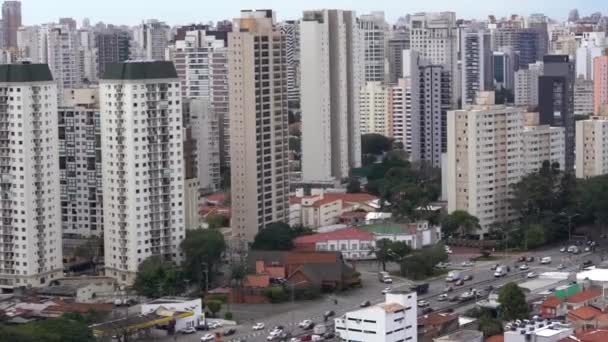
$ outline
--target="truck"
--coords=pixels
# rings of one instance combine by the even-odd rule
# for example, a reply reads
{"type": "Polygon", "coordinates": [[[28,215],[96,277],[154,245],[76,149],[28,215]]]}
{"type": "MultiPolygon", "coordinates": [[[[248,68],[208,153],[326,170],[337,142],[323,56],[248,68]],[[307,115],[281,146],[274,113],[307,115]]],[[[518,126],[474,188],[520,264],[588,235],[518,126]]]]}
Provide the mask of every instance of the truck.
{"type": "Polygon", "coordinates": [[[462,272],[458,271],[450,271],[447,276],[446,278],[446,282],[454,282],[460,280],[462,277],[462,272]]]}
{"type": "Polygon", "coordinates": [[[380,271],[378,274],[378,278],[380,282],[389,284],[393,282],[391,277],[389,273],[385,271],[380,271]]]}
{"type": "Polygon", "coordinates": [[[416,295],[421,295],[427,293],[429,288],[429,284],[427,283],[421,283],[419,284],[413,284],[410,286],[410,290],[413,291],[414,291],[418,294],[416,295]]]}
{"type": "Polygon", "coordinates": [[[322,334],[326,333],[327,329],[325,325],[319,324],[320,325],[316,325],[313,329],[313,333],[316,335],[324,335],[322,334]]]}

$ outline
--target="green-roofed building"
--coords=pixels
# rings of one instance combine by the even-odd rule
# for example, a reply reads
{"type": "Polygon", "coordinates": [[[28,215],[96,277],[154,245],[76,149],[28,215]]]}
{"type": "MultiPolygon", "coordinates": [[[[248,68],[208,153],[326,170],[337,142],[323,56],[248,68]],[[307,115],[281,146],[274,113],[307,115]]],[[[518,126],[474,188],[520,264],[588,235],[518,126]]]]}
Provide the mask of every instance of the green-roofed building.
{"type": "Polygon", "coordinates": [[[47,82],[54,81],[50,70],[47,64],[41,64],[21,63],[19,64],[8,64],[0,65],[0,83],[14,83],[37,82],[47,82]]]}
{"type": "Polygon", "coordinates": [[[106,65],[105,71],[101,78],[103,80],[140,80],[163,79],[169,79],[178,78],[177,72],[173,63],[169,61],[138,61],[136,62],[112,63],[106,65]]]}

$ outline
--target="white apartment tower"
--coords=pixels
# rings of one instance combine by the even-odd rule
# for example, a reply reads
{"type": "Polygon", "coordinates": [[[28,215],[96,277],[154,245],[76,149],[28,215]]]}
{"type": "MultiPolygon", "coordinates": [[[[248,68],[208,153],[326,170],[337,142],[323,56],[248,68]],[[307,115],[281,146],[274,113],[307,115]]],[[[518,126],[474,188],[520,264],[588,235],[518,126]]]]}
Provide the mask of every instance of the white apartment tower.
{"type": "Polygon", "coordinates": [[[490,33],[480,30],[469,29],[464,32],[461,45],[462,63],[461,89],[462,93],[461,98],[463,106],[475,103],[475,97],[478,92],[492,90],[493,86],[493,56],[490,44],[490,33]]]}
{"type": "Polygon", "coordinates": [[[586,120],[576,121],[576,154],[576,178],[588,178],[608,174],[608,117],[602,116],[596,116],[586,120]]]}
{"type": "Polygon", "coordinates": [[[564,127],[553,127],[549,125],[539,125],[539,112],[525,113],[525,124],[523,134],[523,170],[524,175],[536,172],[540,170],[544,162],[548,161],[552,164],[557,163],[563,171],[565,167],[565,131],[564,127]]]}
{"type": "Polygon", "coordinates": [[[151,61],[156,60],[165,60],[165,51],[171,36],[170,27],[163,22],[154,19],[150,19],[134,28],[133,33],[133,43],[131,54],[131,59],[136,60],[147,60],[151,61]]]}
{"type": "Polygon", "coordinates": [[[139,263],[151,256],[158,256],[165,261],[179,261],[181,256],[179,245],[185,235],[184,212],[184,168],[183,163],[181,97],[180,84],[172,62],[129,62],[108,65],[100,83],[102,155],[102,168],[104,223],[105,270],[107,276],[115,277],[120,283],[133,284],[139,263]]]}
{"type": "Polygon", "coordinates": [[[401,143],[406,152],[411,153],[411,127],[407,128],[406,124],[411,123],[411,120],[406,120],[406,115],[412,115],[408,112],[411,110],[411,100],[410,87],[407,80],[402,78],[396,83],[388,88],[388,115],[390,136],[397,142],[401,143]]]}
{"type": "Polygon", "coordinates": [[[64,90],[78,88],[82,85],[82,65],[80,55],[80,46],[78,33],[70,28],[66,25],[57,25],[53,24],[43,26],[43,35],[44,43],[40,46],[45,50],[45,54],[41,54],[45,59],[58,85],[58,91],[59,101],[63,101],[63,94],[64,90]]]}
{"type": "Polygon", "coordinates": [[[241,17],[233,21],[233,31],[228,34],[228,63],[230,130],[232,224],[233,236],[241,242],[252,241],[259,230],[274,222],[288,222],[289,212],[288,117],[287,104],[287,73],[285,40],[279,28],[275,27],[274,14],[271,10],[241,11],[241,17]]]}
{"type": "Polygon", "coordinates": [[[288,99],[290,103],[298,103],[300,100],[300,82],[301,77],[300,72],[300,21],[284,21],[279,24],[286,41],[286,54],[288,85],[288,99]]]}
{"type": "Polygon", "coordinates": [[[536,107],[539,103],[539,77],[542,76],[544,68],[543,62],[537,61],[537,62],[528,66],[528,69],[521,69],[515,72],[514,96],[515,106],[536,107]]]}
{"type": "Polygon", "coordinates": [[[17,34],[17,38],[18,56],[20,60],[24,60],[29,61],[33,63],[40,63],[41,61],[39,47],[40,42],[39,40],[40,30],[40,26],[23,26],[18,29],[17,34]]]}
{"type": "Polygon", "coordinates": [[[361,165],[361,156],[359,94],[363,79],[362,40],[354,12],[338,10],[320,10],[316,11],[305,11],[301,23],[301,97],[302,119],[302,172],[304,181],[319,182],[330,182],[348,177],[350,169],[361,165]]]}
{"type": "Polygon", "coordinates": [[[364,75],[364,82],[384,82],[388,80],[387,59],[387,55],[389,32],[389,26],[386,22],[384,12],[372,12],[371,14],[361,15],[358,20],[360,32],[363,37],[363,53],[364,75]]]}
{"type": "Polygon", "coordinates": [[[50,281],[63,275],[60,197],[57,116],[57,86],[47,65],[43,64],[12,64],[0,66],[0,189],[1,193],[0,212],[2,226],[0,232],[0,290],[7,291],[23,286],[39,287],[48,285],[50,281]]]}
{"type": "Polygon", "coordinates": [[[63,106],[58,108],[59,164],[59,173],[61,188],[62,227],[64,235],[75,235],[80,237],[101,236],[103,232],[103,209],[100,114],[99,103],[99,90],[96,86],[91,88],[71,89],[64,93],[63,106]]]}
{"type": "Polygon", "coordinates": [[[441,66],[448,72],[451,79],[451,100],[452,108],[457,108],[458,98],[460,96],[459,87],[455,80],[457,80],[458,48],[456,22],[456,16],[454,12],[442,12],[438,13],[418,13],[410,17],[411,27],[410,39],[411,41],[411,49],[419,53],[420,57],[426,60],[429,64],[441,66]]]}
{"type": "Polygon", "coordinates": [[[359,97],[360,115],[360,130],[362,135],[371,133],[378,134],[385,136],[391,136],[390,128],[389,107],[389,88],[381,82],[367,82],[365,86],[361,89],[359,97]]]}

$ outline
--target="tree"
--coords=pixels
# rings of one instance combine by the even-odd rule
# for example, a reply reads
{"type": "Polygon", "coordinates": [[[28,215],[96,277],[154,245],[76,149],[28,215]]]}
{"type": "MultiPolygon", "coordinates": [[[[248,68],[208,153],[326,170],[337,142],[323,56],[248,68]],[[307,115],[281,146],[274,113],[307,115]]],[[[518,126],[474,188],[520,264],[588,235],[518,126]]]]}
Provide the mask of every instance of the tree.
{"type": "Polygon", "coordinates": [[[163,262],[159,256],[152,256],[145,259],[140,263],[134,284],[134,288],[138,294],[146,297],[155,298],[177,293],[183,291],[183,276],[181,270],[171,263],[167,262],[163,262]]]}
{"type": "Polygon", "coordinates": [[[482,316],[479,320],[479,330],[482,331],[485,337],[488,337],[501,334],[503,332],[503,328],[501,320],[485,316],[482,316]]]}
{"type": "Polygon", "coordinates": [[[349,193],[360,193],[361,191],[361,185],[360,181],[356,178],[350,178],[347,187],[346,192],[349,193]]]}
{"type": "Polygon", "coordinates": [[[461,210],[456,210],[450,214],[445,217],[442,223],[442,228],[443,232],[447,235],[454,234],[463,237],[476,231],[479,227],[479,222],[478,218],[472,215],[465,211],[461,210]]]}
{"type": "Polygon", "coordinates": [[[185,239],[181,242],[180,247],[184,253],[185,259],[183,263],[184,269],[190,278],[201,288],[203,283],[204,276],[203,272],[206,267],[207,275],[212,279],[216,264],[220,261],[226,247],[226,243],[223,236],[219,231],[210,229],[204,229],[202,230],[187,230],[185,239]]]}
{"type": "Polygon", "coordinates": [[[293,137],[289,137],[289,147],[290,151],[293,151],[298,153],[301,152],[301,142],[300,138],[291,136],[293,137]]]}
{"type": "Polygon", "coordinates": [[[230,222],[229,218],[223,215],[211,215],[207,217],[206,221],[209,229],[214,229],[221,228],[229,226],[230,222]]]}
{"type": "Polygon", "coordinates": [[[293,248],[293,239],[299,236],[315,233],[309,228],[300,226],[291,228],[289,225],[281,222],[275,222],[277,223],[272,223],[258,232],[255,237],[251,248],[255,250],[289,250],[293,248]]]}
{"type": "Polygon", "coordinates": [[[545,244],[545,240],[544,229],[542,225],[538,224],[531,224],[526,226],[525,227],[525,241],[527,249],[533,249],[541,246],[545,244]]]}
{"type": "Polygon", "coordinates": [[[216,316],[216,313],[220,311],[222,306],[222,302],[218,300],[208,300],[206,303],[207,308],[210,310],[214,317],[216,316]]]}
{"type": "Polygon", "coordinates": [[[0,340],[4,341],[19,342],[35,342],[39,341],[52,342],[91,342],[95,341],[92,331],[88,327],[86,322],[63,317],[58,318],[53,318],[17,326],[10,326],[0,325],[0,340]]]}
{"type": "Polygon", "coordinates": [[[523,291],[517,284],[510,282],[503,286],[500,291],[498,301],[500,305],[501,318],[506,321],[519,319],[523,319],[529,317],[530,309],[526,301],[526,297],[523,291]]]}
{"type": "Polygon", "coordinates": [[[423,249],[415,252],[408,256],[402,259],[400,272],[402,276],[406,276],[415,279],[421,279],[433,275],[434,268],[438,263],[446,261],[448,257],[443,244],[439,243],[432,247],[423,249]]]}
{"type": "Polygon", "coordinates": [[[392,146],[392,139],[391,139],[380,134],[366,134],[362,135],[361,140],[361,146],[363,154],[367,154],[378,155],[391,150],[392,146]]]}
{"type": "Polygon", "coordinates": [[[376,246],[370,250],[369,255],[374,254],[378,263],[382,266],[382,270],[386,272],[386,263],[391,259],[389,255],[391,240],[387,239],[382,239],[376,242],[376,246]]]}

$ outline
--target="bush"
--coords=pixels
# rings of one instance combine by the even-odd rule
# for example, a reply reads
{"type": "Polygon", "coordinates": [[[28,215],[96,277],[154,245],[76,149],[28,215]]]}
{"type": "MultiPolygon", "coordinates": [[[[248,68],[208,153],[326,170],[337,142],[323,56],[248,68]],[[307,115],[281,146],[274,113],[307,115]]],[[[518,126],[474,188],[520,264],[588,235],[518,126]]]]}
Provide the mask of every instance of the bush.
{"type": "Polygon", "coordinates": [[[284,288],[280,287],[272,287],[264,290],[264,294],[271,302],[272,303],[279,303],[284,302],[288,300],[288,295],[284,288]]]}
{"type": "Polygon", "coordinates": [[[216,313],[220,311],[222,306],[222,302],[217,300],[207,300],[207,306],[212,313],[214,318],[216,314],[216,313]]]}
{"type": "Polygon", "coordinates": [[[233,314],[230,312],[226,312],[224,316],[224,319],[228,320],[232,320],[233,318],[233,314]]]}
{"type": "Polygon", "coordinates": [[[221,302],[223,304],[227,303],[227,301],[228,299],[226,294],[211,294],[206,297],[207,300],[210,301],[212,300],[221,302]]]}

